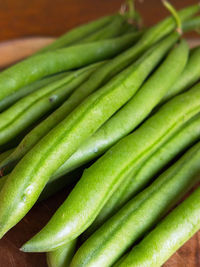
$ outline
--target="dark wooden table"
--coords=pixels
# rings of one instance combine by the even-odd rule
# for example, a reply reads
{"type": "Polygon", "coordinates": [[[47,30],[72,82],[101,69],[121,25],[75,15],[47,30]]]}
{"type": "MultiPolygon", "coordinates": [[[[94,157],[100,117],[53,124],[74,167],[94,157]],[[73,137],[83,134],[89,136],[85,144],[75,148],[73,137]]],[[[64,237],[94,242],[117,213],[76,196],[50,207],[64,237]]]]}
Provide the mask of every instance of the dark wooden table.
{"type": "MultiPolygon", "coordinates": [[[[77,25],[90,20],[118,10],[120,5],[124,1],[118,0],[35,0],[30,1],[24,0],[0,0],[0,41],[11,40],[17,38],[27,38],[0,45],[0,55],[1,53],[0,67],[8,62],[30,54],[44,44],[52,41],[51,37],[56,36],[77,25]],[[35,36],[41,36],[42,38],[35,38],[35,36]],[[45,35],[51,38],[43,38],[45,35]]],[[[28,215],[0,240],[0,267],[46,267],[45,254],[32,254],[24,253],[19,251],[20,246],[43,227],[57,208],[64,200],[68,193],[67,189],[51,198],[35,206],[28,215]]],[[[190,240],[177,252],[172,257],[164,266],[167,267],[200,267],[200,233],[198,233],[190,240]]],[[[137,7],[140,12],[144,16],[146,25],[151,25],[167,15],[166,11],[162,6],[160,0],[145,0],[137,2],[137,7]]],[[[192,0],[176,0],[171,1],[178,8],[197,2],[192,0]]]]}

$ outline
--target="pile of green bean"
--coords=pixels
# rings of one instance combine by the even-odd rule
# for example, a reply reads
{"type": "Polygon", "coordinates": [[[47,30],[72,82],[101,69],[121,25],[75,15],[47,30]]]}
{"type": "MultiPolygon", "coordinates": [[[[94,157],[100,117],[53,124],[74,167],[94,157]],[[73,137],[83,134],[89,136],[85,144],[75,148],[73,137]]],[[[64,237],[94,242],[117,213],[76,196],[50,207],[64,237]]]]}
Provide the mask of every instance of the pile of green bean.
{"type": "Polygon", "coordinates": [[[36,203],[45,199],[67,186],[71,186],[71,192],[43,229],[21,247],[23,252],[47,252],[47,262],[49,267],[66,267],[153,266],[160,266],[185,242],[200,228],[200,192],[199,187],[181,204],[171,212],[171,210],[200,180],[200,47],[190,49],[187,42],[183,37],[184,32],[200,29],[200,18],[197,14],[200,10],[200,5],[189,6],[177,12],[168,2],[162,1],[172,14],[157,24],[149,28],[136,27],[138,15],[134,8],[132,1],[127,1],[129,9],[123,14],[113,14],[88,23],[71,30],[63,35],[51,44],[30,57],[0,72],[0,175],[0,237],[2,237],[24,217],[36,203]]]}

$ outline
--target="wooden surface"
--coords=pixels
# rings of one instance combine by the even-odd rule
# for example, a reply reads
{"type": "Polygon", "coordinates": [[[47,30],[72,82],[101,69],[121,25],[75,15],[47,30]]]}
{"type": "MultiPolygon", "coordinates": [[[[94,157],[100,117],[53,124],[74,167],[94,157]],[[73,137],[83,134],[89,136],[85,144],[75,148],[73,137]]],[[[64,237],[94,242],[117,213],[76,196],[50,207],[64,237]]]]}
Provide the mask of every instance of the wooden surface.
{"type": "MultiPolygon", "coordinates": [[[[0,0],[0,40],[5,40],[22,37],[24,38],[13,41],[0,43],[0,67],[8,64],[30,54],[39,48],[53,40],[50,36],[56,36],[74,26],[118,9],[122,1],[118,0],[74,0],[59,0],[55,1],[47,0],[33,0],[29,1],[21,0],[0,0]],[[47,38],[42,37],[40,38],[33,36],[47,36],[47,38]],[[31,35],[34,38],[26,38],[31,35]]],[[[44,254],[34,254],[20,252],[19,247],[43,227],[60,204],[64,201],[68,193],[66,189],[63,191],[50,199],[35,206],[28,215],[0,240],[0,267],[46,267],[46,260],[44,254]]],[[[200,232],[190,240],[177,252],[171,258],[164,266],[167,267],[200,267],[200,232]]],[[[167,13],[161,6],[160,1],[156,0],[144,0],[143,3],[138,3],[138,8],[145,17],[146,24],[149,25],[157,21],[167,13]]],[[[178,8],[190,3],[195,3],[198,1],[181,0],[172,1],[178,8]]]]}
{"type": "MultiPolygon", "coordinates": [[[[57,1],[49,0],[0,0],[0,40],[5,40],[22,37],[39,36],[57,36],[71,28],[82,23],[109,13],[117,11],[124,0],[55,0],[57,1]]],[[[144,20],[147,25],[151,25],[159,20],[168,13],[163,7],[160,0],[136,0],[137,8],[141,13],[145,19],[144,20]]],[[[177,8],[181,8],[193,3],[197,3],[199,0],[170,0],[177,8]]]]}

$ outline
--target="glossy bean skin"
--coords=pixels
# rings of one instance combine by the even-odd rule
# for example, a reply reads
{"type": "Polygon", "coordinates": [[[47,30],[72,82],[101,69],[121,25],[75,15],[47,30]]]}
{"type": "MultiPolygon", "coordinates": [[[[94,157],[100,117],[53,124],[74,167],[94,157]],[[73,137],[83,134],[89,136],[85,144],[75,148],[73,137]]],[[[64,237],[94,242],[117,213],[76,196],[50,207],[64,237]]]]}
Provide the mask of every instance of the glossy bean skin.
{"type": "MultiPolygon", "coordinates": [[[[113,195],[106,204],[101,211],[95,220],[90,228],[86,231],[85,236],[87,236],[101,225],[107,219],[117,211],[125,203],[132,197],[136,195],[140,191],[145,188],[145,186],[151,182],[152,178],[164,168],[173,158],[179,154],[185,149],[191,145],[200,138],[200,115],[197,115],[186,123],[177,133],[147,160],[142,164],[142,168],[139,168],[135,174],[130,177],[134,183],[130,183],[127,177],[126,179],[117,191],[119,193],[114,193],[113,195]]],[[[42,191],[42,193],[40,198],[45,199],[52,195],[56,192],[61,188],[73,182],[77,175],[73,174],[68,177],[64,176],[57,181],[55,179],[55,175],[52,176],[45,187],[45,196],[42,191]],[[53,181],[53,186],[50,185],[53,181]]],[[[4,183],[1,178],[0,183],[0,190],[4,183]]],[[[6,154],[4,158],[8,155],[6,154]]]]}
{"type": "Polygon", "coordinates": [[[86,38],[103,27],[107,26],[110,22],[111,23],[115,16],[116,15],[112,15],[110,16],[106,16],[91,22],[84,24],[73,29],[69,31],[62,35],[58,38],[51,44],[41,49],[38,53],[41,53],[57,49],[70,45],[71,45],[79,41],[84,38],[86,38]]]}
{"type": "MultiPolygon", "coordinates": [[[[118,69],[123,66],[122,62],[121,58],[118,57],[105,64],[94,72],[94,74],[73,93],[66,102],[45,120],[36,127],[29,133],[25,137],[16,149],[12,155],[0,166],[3,167],[12,163],[17,162],[43,137],[54,127],[60,122],[85,98],[100,86],[107,77],[108,79],[108,70],[110,74],[109,78],[111,78],[113,74],[120,70],[118,69]],[[118,62],[118,58],[120,59],[118,62]]],[[[167,42],[172,45],[177,39],[178,35],[175,33],[169,37],[167,42]]],[[[127,62],[127,57],[125,51],[124,63],[127,62]]]]}
{"type": "Polygon", "coordinates": [[[0,146],[15,138],[19,134],[26,129],[49,111],[56,108],[60,104],[76,89],[76,87],[86,80],[99,64],[95,64],[77,71],[75,71],[63,78],[53,82],[37,91],[18,101],[18,102],[2,113],[0,115],[0,146]]]}
{"type": "Polygon", "coordinates": [[[56,74],[52,76],[49,76],[41,80],[35,82],[31,84],[20,89],[20,90],[13,94],[0,101],[0,112],[4,111],[5,109],[9,107],[15,103],[20,99],[38,90],[47,85],[68,75],[71,72],[66,73],[67,72],[56,74]]]}
{"type": "Polygon", "coordinates": [[[70,242],[60,249],[47,253],[47,261],[48,267],[65,267],[69,266],[72,258],[75,252],[77,240],[76,239],[70,242]]]}
{"type": "Polygon", "coordinates": [[[192,50],[190,55],[189,60],[180,78],[165,95],[162,102],[165,102],[172,98],[174,96],[186,90],[191,86],[197,82],[200,78],[200,47],[198,47],[192,50]]]}
{"type": "Polygon", "coordinates": [[[188,48],[184,41],[181,42],[183,43],[172,51],[168,58],[148,80],[131,100],[123,107],[109,120],[89,139],[63,164],[54,175],[56,178],[78,167],[99,156],[109,149],[112,145],[132,131],[149,115],[152,110],[159,102],[179,77],[187,61],[188,53],[188,48]],[[175,68],[177,72],[173,72],[175,68]]]}
{"type": "Polygon", "coordinates": [[[0,193],[0,200],[1,204],[0,211],[0,222],[1,236],[19,221],[30,209],[34,205],[43,189],[51,176],[74,152],[79,147],[81,143],[93,134],[105,121],[134,95],[149,74],[157,65],[164,56],[171,46],[173,42],[163,42],[160,46],[158,45],[152,48],[144,54],[141,58],[115,77],[103,87],[89,97],[75,110],[52,130],[25,155],[10,174],[0,193]]]}
{"type": "MultiPolygon", "coordinates": [[[[65,99],[83,82],[88,78],[91,74],[101,63],[97,63],[85,68],[75,71],[70,73],[72,74],[67,74],[67,76],[53,82],[22,99],[5,111],[0,114],[0,146],[14,139],[18,135],[36,122],[43,116],[48,112],[54,109],[64,102],[65,99]]],[[[5,165],[3,161],[1,166],[7,166],[7,160],[12,163],[12,154],[10,157],[5,160],[5,165]]]]}
{"type": "Polygon", "coordinates": [[[144,267],[158,267],[162,265],[177,250],[188,240],[200,229],[200,186],[182,203],[176,208],[165,218],[136,246],[133,249],[124,259],[120,264],[116,265],[116,267],[124,267],[128,266],[133,267],[139,266],[144,267]]]}
{"type": "Polygon", "coordinates": [[[167,165],[176,157],[187,148],[194,144],[198,140],[200,139],[200,116],[199,114],[193,118],[183,125],[179,131],[164,144],[154,153],[141,164],[136,168],[126,178],[109,200],[102,209],[92,225],[88,228],[84,234],[84,239],[88,238],[91,234],[107,220],[113,215],[124,205],[132,198],[142,190],[149,184],[150,184],[156,175],[158,175],[166,165],[167,165]]]}
{"type": "MultiPolygon", "coordinates": [[[[60,107],[52,114],[46,119],[42,122],[29,133],[25,137],[20,143],[10,158],[8,159],[7,164],[10,164],[14,162],[18,162],[32,147],[54,127],[60,122],[71,112],[86,98],[94,91],[103,85],[116,74],[121,70],[129,63],[125,55],[124,60],[124,64],[120,64],[122,63],[121,58],[118,62],[118,57],[112,60],[106,64],[101,67],[95,71],[93,75],[74,92],[64,104],[60,107]]],[[[137,38],[138,33],[134,34],[137,38]]]]}
{"type": "Polygon", "coordinates": [[[135,38],[135,33],[131,33],[121,37],[115,38],[108,40],[99,41],[87,44],[76,45],[66,48],[62,48],[57,50],[44,53],[33,56],[22,61],[1,72],[0,75],[0,82],[1,86],[0,91],[0,100],[19,90],[20,88],[29,84],[46,76],[63,71],[81,67],[103,60],[110,58],[121,52],[125,49],[132,45],[133,41],[135,38]]]}
{"type": "Polygon", "coordinates": [[[200,159],[200,142],[189,150],[174,164],[162,174],[148,187],[138,195],[127,203],[121,210],[112,217],[89,238],[79,249],[75,255],[69,267],[82,266],[86,267],[99,266],[111,266],[137,241],[153,228],[168,211],[194,186],[200,179],[199,173],[200,169],[199,161],[200,159]]]}
{"type": "Polygon", "coordinates": [[[182,125],[192,117],[199,113],[200,109],[200,84],[199,84],[187,92],[179,96],[174,98],[160,109],[157,113],[139,127],[138,130],[122,139],[110,149],[90,167],[84,171],[83,175],[69,195],[65,202],[59,208],[44,228],[35,236],[24,245],[24,251],[50,251],[74,239],[90,226],[108,200],[123,181],[136,165],[142,163],[145,158],[151,155],[155,151],[180,129],[182,125]]]}
{"type": "MultiPolygon", "coordinates": [[[[105,65],[94,73],[89,80],[80,87],[70,98],[64,105],[42,123],[37,127],[29,134],[27,135],[16,150],[15,153],[15,160],[16,162],[22,157],[49,131],[59,122],[67,115],[82,101],[90,94],[101,86],[111,78],[136,59],[147,49],[153,44],[155,43],[171,32],[176,27],[176,23],[172,17],[169,17],[148,30],[142,37],[140,41],[134,46],[118,56],[105,65]]],[[[182,10],[178,13],[183,22],[196,13],[200,8],[197,4],[193,6],[182,10]]]]}
{"type": "MultiPolygon", "coordinates": [[[[21,87],[29,84],[45,76],[61,71],[79,67],[92,63],[95,61],[101,60],[112,57],[131,45],[134,34],[128,34],[128,36],[124,36],[110,40],[96,42],[88,44],[76,45],[68,48],[64,48],[53,51],[40,54],[25,60],[9,68],[1,73],[0,78],[1,89],[0,100],[16,91],[21,87]],[[12,80],[8,78],[12,76],[12,80]],[[98,49],[102,52],[100,54],[98,49]]],[[[153,27],[146,32],[138,45],[134,50],[136,54],[140,54],[144,51],[144,47],[148,46],[148,47],[168,34],[176,27],[176,23],[172,17],[170,17],[153,27]]],[[[179,12],[180,19],[184,21],[188,19],[198,12],[200,8],[198,4],[184,9],[179,12]]],[[[129,58],[130,50],[126,57],[129,58]]]]}

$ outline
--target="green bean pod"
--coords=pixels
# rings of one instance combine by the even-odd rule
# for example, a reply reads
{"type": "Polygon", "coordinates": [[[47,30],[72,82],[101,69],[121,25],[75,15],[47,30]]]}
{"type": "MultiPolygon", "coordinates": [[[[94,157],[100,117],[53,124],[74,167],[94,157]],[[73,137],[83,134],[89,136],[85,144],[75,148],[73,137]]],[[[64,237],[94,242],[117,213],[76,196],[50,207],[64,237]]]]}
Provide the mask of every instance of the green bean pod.
{"type": "MultiPolygon", "coordinates": [[[[15,160],[16,162],[22,157],[47,133],[59,122],[75,108],[81,101],[111,78],[124,68],[128,66],[132,62],[136,59],[149,47],[156,42],[161,39],[172,31],[176,27],[176,23],[172,17],[169,17],[148,30],[137,44],[112,60],[94,73],[88,81],[81,86],[61,108],[41,124],[37,127],[28,135],[25,138],[21,143],[15,152],[15,160]]],[[[178,13],[182,21],[186,20],[195,14],[200,8],[197,4],[188,8],[182,10],[178,13]]]]}
{"type": "MultiPolygon", "coordinates": [[[[133,33],[112,40],[100,41],[93,43],[71,46],[73,47],[59,49],[55,51],[48,52],[40,54],[25,60],[7,69],[0,74],[0,83],[2,87],[0,91],[0,100],[16,91],[21,87],[29,84],[45,76],[61,71],[79,67],[114,56],[132,44],[132,37],[135,41],[135,34],[133,33]]],[[[176,27],[176,23],[172,17],[169,17],[147,31],[137,46],[134,50],[137,55],[142,53],[146,47],[148,47],[168,34],[176,27]]],[[[182,21],[187,20],[200,10],[200,5],[193,5],[182,10],[178,13],[182,21]]],[[[127,52],[127,59],[129,55],[132,51],[127,52]]]]}
{"type": "Polygon", "coordinates": [[[198,17],[190,18],[190,19],[185,21],[184,23],[183,21],[183,26],[182,24],[184,32],[195,31],[199,31],[200,27],[200,16],[196,16],[198,17]]]}
{"type": "Polygon", "coordinates": [[[162,265],[171,256],[188,240],[200,229],[200,186],[182,203],[176,208],[165,218],[136,246],[132,250],[119,264],[115,265],[117,267],[125,267],[127,266],[132,267],[143,266],[154,267],[158,267],[162,265]]]}
{"type": "Polygon", "coordinates": [[[23,87],[18,91],[12,94],[4,99],[0,101],[0,112],[4,111],[5,109],[9,107],[15,103],[20,99],[30,94],[55,81],[63,78],[70,74],[70,72],[66,73],[65,71],[64,73],[60,73],[55,75],[46,77],[41,80],[34,82],[31,84],[27,86],[23,87]]]}
{"type": "Polygon", "coordinates": [[[58,169],[54,175],[55,179],[99,156],[115,143],[133,130],[147,117],[155,106],[156,106],[178,78],[183,70],[187,61],[188,55],[188,47],[184,40],[183,42],[172,51],[164,62],[139,90],[136,95],[109,120],[89,139],[58,169]],[[173,70],[176,69],[176,72],[173,70]]]}
{"type": "MultiPolygon", "coordinates": [[[[102,209],[93,223],[86,231],[84,234],[84,240],[89,236],[97,229],[107,220],[113,215],[125,204],[138,193],[151,183],[155,176],[159,174],[163,169],[167,165],[176,157],[187,148],[193,144],[200,139],[200,114],[191,119],[185,124],[182,127],[179,131],[164,144],[154,153],[131,172],[117,189],[102,209]]],[[[48,183],[47,186],[48,189],[48,183]]]]}
{"type": "MultiPolygon", "coordinates": [[[[200,84],[199,84],[187,92],[174,98],[165,105],[139,128],[133,133],[122,139],[110,149],[89,168],[85,170],[81,178],[69,195],[65,202],[59,208],[44,228],[35,236],[23,246],[24,251],[50,251],[74,239],[82,233],[90,226],[106,203],[118,187],[137,164],[140,164],[170,138],[174,133],[178,131],[185,122],[200,112],[200,84]]],[[[0,210],[1,218],[4,210],[5,218],[8,213],[8,209],[12,211],[8,201],[10,201],[10,196],[6,197],[6,191],[10,182],[7,182],[1,191],[0,198],[1,205],[0,210]]],[[[4,219],[4,223],[0,223],[1,227],[7,225],[4,219]]],[[[12,204],[19,201],[12,199],[12,204]]],[[[13,182],[9,177],[8,181],[13,182]]],[[[18,188],[18,185],[11,188],[18,188]]]]}
{"type": "Polygon", "coordinates": [[[196,47],[198,48],[193,49],[190,55],[189,60],[181,76],[173,86],[169,90],[164,97],[162,101],[162,102],[166,102],[167,101],[174,96],[186,90],[191,86],[197,82],[200,78],[200,47],[196,47]]]}
{"type": "Polygon", "coordinates": [[[30,209],[34,205],[43,189],[51,176],[77,149],[81,143],[94,133],[100,126],[134,95],[149,74],[157,65],[169,49],[172,43],[163,41],[148,51],[136,62],[115,77],[103,87],[89,97],[73,112],[52,130],[26,154],[13,170],[3,187],[0,194],[0,237],[19,221],[30,209]]]}
{"type": "Polygon", "coordinates": [[[14,150],[15,149],[10,149],[0,154],[0,162],[1,162],[9,156],[14,150]]]}
{"type": "Polygon", "coordinates": [[[84,24],[73,29],[69,31],[62,35],[49,45],[41,49],[40,50],[38,53],[41,53],[57,49],[70,45],[71,45],[79,41],[84,38],[86,38],[100,29],[106,26],[110,23],[111,23],[114,18],[115,18],[115,15],[111,15],[109,16],[101,17],[101,18],[91,22],[84,24]]]}
{"type": "Polygon", "coordinates": [[[75,252],[77,240],[76,239],[70,242],[60,249],[58,249],[54,251],[47,253],[47,261],[48,267],[65,267],[69,266],[72,258],[75,252]]]}
{"type": "Polygon", "coordinates": [[[1,86],[0,91],[0,100],[19,90],[20,88],[29,84],[44,77],[55,73],[85,66],[93,63],[99,61],[110,58],[132,45],[135,38],[135,33],[131,33],[124,36],[112,39],[94,42],[94,43],[76,45],[66,48],[62,48],[57,50],[36,55],[32,57],[26,59],[14,65],[0,73],[0,82],[1,86]]]}
{"type": "Polygon", "coordinates": [[[142,192],[130,201],[117,213],[112,217],[89,238],[79,249],[72,260],[70,267],[80,266],[89,267],[111,266],[137,241],[156,225],[157,222],[189,191],[200,179],[199,170],[200,172],[200,166],[199,162],[200,158],[200,143],[198,143],[184,154],[175,164],[162,174],[148,187],[142,192]]]}
{"type": "MultiPolygon", "coordinates": [[[[116,58],[105,64],[94,72],[89,79],[72,94],[67,101],[50,116],[35,128],[29,133],[25,137],[19,145],[14,152],[7,160],[5,165],[1,165],[1,167],[14,162],[18,162],[30,149],[36,145],[39,140],[43,137],[54,127],[60,122],[79,104],[90,94],[103,84],[107,79],[112,77],[112,75],[117,73],[120,69],[124,67],[124,64],[127,64],[127,54],[126,52],[124,57],[119,56],[116,58]],[[124,58],[124,62],[122,65],[122,58],[124,58]]],[[[169,48],[175,43],[178,38],[177,32],[166,38],[166,44],[169,48]]],[[[133,50],[133,54],[131,57],[135,55],[134,48],[133,50]]],[[[163,48],[165,45],[163,43],[163,48]]]]}
{"type": "Polygon", "coordinates": [[[2,113],[0,115],[0,145],[4,144],[11,140],[21,132],[31,125],[49,111],[55,108],[65,100],[73,91],[78,86],[85,80],[89,77],[89,75],[102,63],[98,63],[93,65],[74,72],[59,80],[55,81],[18,101],[18,102],[2,113]]]}
{"type": "Polygon", "coordinates": [[[108,39],[116,37],[124,33],[124,29],[127,28],[127,24],[128,24],[123,16],[118,14],[119,15],[115,15],[115,16],[109,24],[104,27],[100,28],[100,29],[89,36],[87,36],[79,41],[81,42],[79,43],[86,43],[93,42],[99,40],[108,39]]]}

